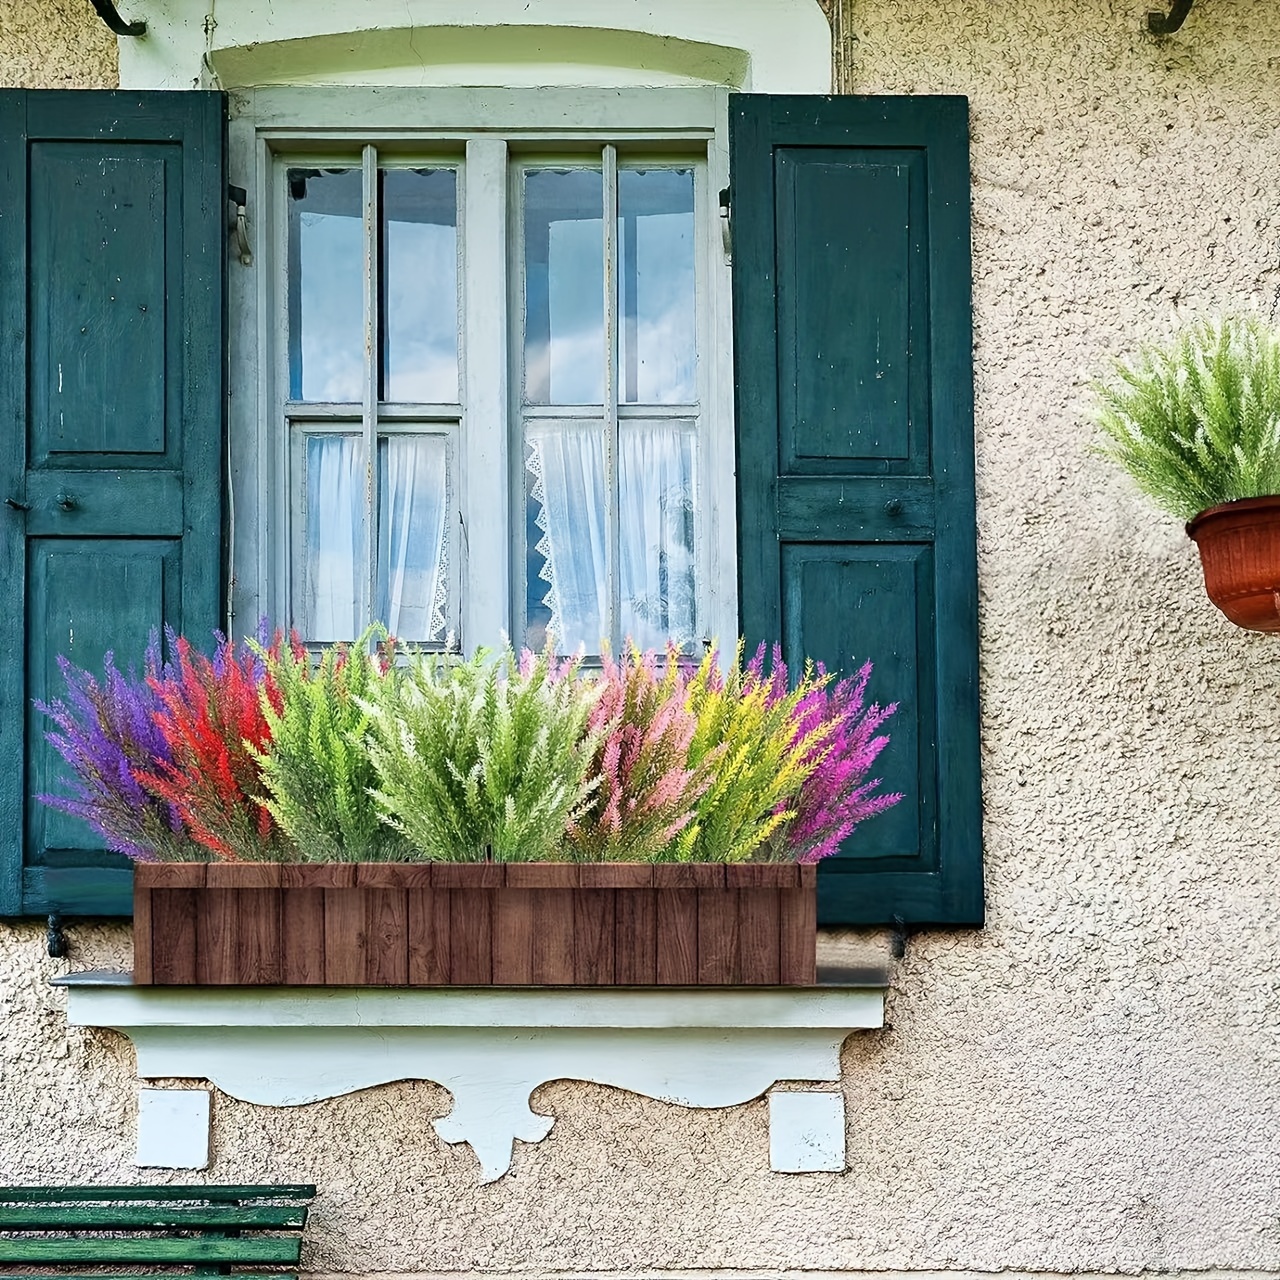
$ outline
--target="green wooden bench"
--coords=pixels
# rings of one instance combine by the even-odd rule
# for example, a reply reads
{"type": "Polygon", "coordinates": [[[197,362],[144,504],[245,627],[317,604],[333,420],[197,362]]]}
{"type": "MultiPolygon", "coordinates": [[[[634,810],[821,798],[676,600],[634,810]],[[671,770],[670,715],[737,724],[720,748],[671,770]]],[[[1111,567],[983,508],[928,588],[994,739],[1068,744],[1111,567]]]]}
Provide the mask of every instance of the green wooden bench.
{"type": "MultiPolygon", "coordinates": [[[[110,1280],[142,1280],[149,1275],[214,1275],[230,1273],[234,1267],[296,1267],[300,1258],[301,1234],[315,1186],[178,1186],[0,1187],[0,1264],[56,1268],[45,1277],[26,1271],[19,1275],[0,1275],[0,1280],[60,1280],[89,1268],[131,1266],[146,1267],[146,1271],[113,1275],[110,1280]]],[[[255,1273],[235,1271],[235,1280],[294,1280],[296,1272],[271,1271],[255,1273]]]]}

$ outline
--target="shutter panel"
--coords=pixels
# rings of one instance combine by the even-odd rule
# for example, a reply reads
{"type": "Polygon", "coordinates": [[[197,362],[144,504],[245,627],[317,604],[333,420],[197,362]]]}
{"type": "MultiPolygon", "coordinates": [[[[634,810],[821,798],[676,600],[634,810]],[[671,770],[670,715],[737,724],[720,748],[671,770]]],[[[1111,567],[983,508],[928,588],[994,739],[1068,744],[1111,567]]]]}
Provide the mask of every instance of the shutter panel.
{"type": "Polygon", "coordinates": [[[780,639],[789,664],[809,655],[840,671],[869,657],[875,664],[871,696],[901,704],[876,771],[905,801],[859,829],[819,871],[819,921],[826,924],[981,924],[982,917],[967,101],[958,97],[861,98],[734,95],[730,99],[741,611],[747,645],[780,639]]]}
{"type": "Polygon", "coordinates": [[[150,629],[166,624],[200,637],[222,618],[223,305],[225,204],[223,94],[199,92],[13,91],[0,94],[0,495],[28,508],[0,507],[0,703],[4,769],[0,773],[0,914],[123,915],[131,911],[131,874],[127,860],[104,851],[87,826],[38,804],[36,794],[63,790],[61,758],[44,740],[45,721],[31,703],[62,694],[57,655],[99,671],[104,653],[114,649],[122,666],[140,660],[150,629]]]}

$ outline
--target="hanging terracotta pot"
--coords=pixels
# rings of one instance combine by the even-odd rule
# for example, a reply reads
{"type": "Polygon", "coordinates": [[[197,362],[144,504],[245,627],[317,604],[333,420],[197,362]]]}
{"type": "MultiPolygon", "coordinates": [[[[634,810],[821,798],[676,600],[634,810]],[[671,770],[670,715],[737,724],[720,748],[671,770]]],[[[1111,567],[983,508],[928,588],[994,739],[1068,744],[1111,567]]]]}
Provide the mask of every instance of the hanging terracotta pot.
{"type": "Polygon", "coordinates": [[[1280,631],[1280,495],[1238,500],[1214,506],[1199,513],[1186,527],[1187,534],[1198,544],[1208,596],[1230,621],[1241,627],[1261,631],[1280,631]]]}

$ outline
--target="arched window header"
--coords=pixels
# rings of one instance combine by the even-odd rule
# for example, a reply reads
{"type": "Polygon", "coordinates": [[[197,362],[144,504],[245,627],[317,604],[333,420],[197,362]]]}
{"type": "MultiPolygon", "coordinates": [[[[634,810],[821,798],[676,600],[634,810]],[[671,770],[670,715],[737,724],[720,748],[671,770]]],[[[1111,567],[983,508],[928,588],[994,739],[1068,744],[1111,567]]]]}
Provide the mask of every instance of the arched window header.
{"type": "Polygon", "coordinates": [[[173,0],[164,15],[151,20],[146,38],[120,41],[121,88],[245,87],[272,84],[525,87],[562,86],[620,87],[714,85],[757,92],[822,94],[830,89],[831,41],[829,25],[816,0],[615,0],[605,8],[586,0],[482,0],[444,4],[418,0],[366,0],[356,4],[317,5],[311,0],[284,0],[220,7],[212,0],[173,0]]]}

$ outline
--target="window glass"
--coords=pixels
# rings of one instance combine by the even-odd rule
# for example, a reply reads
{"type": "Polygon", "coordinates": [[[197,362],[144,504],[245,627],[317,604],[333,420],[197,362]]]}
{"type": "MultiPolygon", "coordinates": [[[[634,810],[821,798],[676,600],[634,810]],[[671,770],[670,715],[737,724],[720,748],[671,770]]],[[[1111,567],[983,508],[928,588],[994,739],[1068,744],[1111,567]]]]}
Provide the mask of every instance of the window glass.
{"type": "Polygon", "coordinates": [[[618,174],[618,254],[620,398],[624,403],[687,404],[696,401],[696,352],[693,172],[689,169],[621,169],[618,174]]]}
{"type": "Polygon", "coordinates": [[[301,599],[295,601],[294,618],[300,618],[304,637],[311,642],[329,642],[353,638],[363,626],[362,574],[365,563],[362,439],[357,435],[331,434],[305,435],[305,482],[300,574],[301,599]]]}
{"type": "Polygon", "coordinates": [[[455,171],[448,169],[396,169],[380,171],[381,273],[382,399],[397,402],[448,403],[458,400],[457,180],[455,171]]]}
{"type": "Polygon", "coordinates": [[[694,500],[695,423],[689,420],[660,419],[651,421],[629,419],[621,424],[619,458],[620,632],[643,648],[663,648],[669,640],[687,649],[696,635],[694,500]]]}
{"type": "Polygon", "coordinates": [[[289,264],[288,275],[289,377],[291,399],[325,402],[358,402],[362,397],[364,361],[363,289],[364,285],[364,237],[362,211],[362,174],[358,169],[289,169],[288,174],[288,218],[289,264]]]}
{"type": "Polygon", "coordinates": [[[524,174],[525,313],[524,398],[528,404],[601,404],[604,397],[604,275],[601,171],[585,169],[531,169],[524,174]]]}
{"type": "Polygon", "coordinates": [[[385,623],[392,635],[413,642],[441,642],[446,638],[448,563],[447,551],[448,463],[446,439],[440,434],[398,434],[380,439],[378,447],[378,545],[376,617],[385,623]]]}

